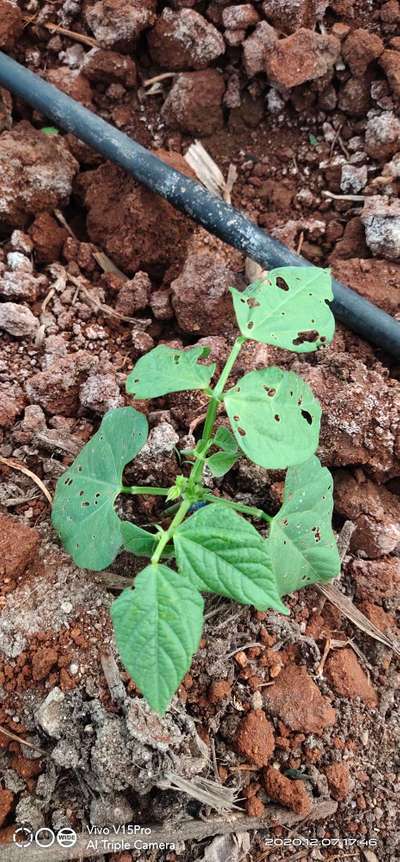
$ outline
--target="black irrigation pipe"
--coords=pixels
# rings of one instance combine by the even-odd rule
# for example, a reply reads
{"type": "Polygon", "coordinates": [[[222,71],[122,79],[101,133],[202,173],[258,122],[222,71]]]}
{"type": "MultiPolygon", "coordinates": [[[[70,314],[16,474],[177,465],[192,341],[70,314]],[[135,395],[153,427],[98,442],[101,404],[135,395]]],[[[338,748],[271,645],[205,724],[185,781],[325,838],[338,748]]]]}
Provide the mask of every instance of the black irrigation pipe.
{"type": "MultiPolygon", "coordinates": [[[[0,85],[17,95],[54,122],[56,126],[72,133],[98,152],[124,169],[137,180],[166,199],[177,208],[205,227],[209,231],[246,254],[265,268],[288,265],[310,265],[307,261],[267,234],[241,213],[208,192],[204,187],[168,166],[146,149],[68,96],[0,51],[0,85]]],[[[333,279],[334,302],[332,306],[335,316],[347,326],[400,360],[400,323],[349,288],[333,279]]]]}

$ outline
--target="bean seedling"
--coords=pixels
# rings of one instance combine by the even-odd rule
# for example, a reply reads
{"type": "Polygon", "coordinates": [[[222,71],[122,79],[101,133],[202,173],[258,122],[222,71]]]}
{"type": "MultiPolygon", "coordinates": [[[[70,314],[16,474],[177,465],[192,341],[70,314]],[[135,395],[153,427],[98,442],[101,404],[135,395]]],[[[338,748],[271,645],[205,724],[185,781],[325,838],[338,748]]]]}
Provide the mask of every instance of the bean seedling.
{"type": "Polygon", "coordinates": [[[125,589],[112,604],[111,612],[117,644],[123,664],[152,708],[163,714],[189,668],[200,641],[204,606],[202,593],[214,593],[261,610],[271,609],[288,614],[281,597],[302,587],[337,576],[340,564],[332,527],[332,477],[314,454],[318,444],[321,408],[308,385],[294,373],[274,366],[248,372],[227,389],[228,380],[243,344],[249,339],[300,353],[315,351],[333,338],[334,322],[329,303],[332,298],[330,272],[312,267],[287,267],[276,269],[241,292],[232,288],[233,303],[240,332],[220,375],[212,386],[216,364],[205,364],[210,349],[199,346],[180,351],[161,344],[139,359],[127,380],[126,391],[137,400],[155,398],[183,390],[201,390],[210,398],[201,436],[194,448],[184,453],[188,475],[179,475],[171,488],[123,486],[123,471],[139,452],[147,439],[148,425],[145,415],[130,407],[113,409],[104,416],[99,429],[58,481],[53,510],[53,524],[68,552],[79,566],[94,570],[106,569],[123,548],[150,561],[136,576],[132,589],[125,589]],[[228,473],[242,454],[260,467],[287,471],[282,506],[274,518],[262,509],[213,495],[201,480],[206,467],[216,478],[228,473]],[[169,505],[162,520],[170,526],[149,531],[118,516],[114,507],[119,494],[163,495],[169,505]],[[219,409],[224,408],[231,427],[214,427],[219,409]]]}

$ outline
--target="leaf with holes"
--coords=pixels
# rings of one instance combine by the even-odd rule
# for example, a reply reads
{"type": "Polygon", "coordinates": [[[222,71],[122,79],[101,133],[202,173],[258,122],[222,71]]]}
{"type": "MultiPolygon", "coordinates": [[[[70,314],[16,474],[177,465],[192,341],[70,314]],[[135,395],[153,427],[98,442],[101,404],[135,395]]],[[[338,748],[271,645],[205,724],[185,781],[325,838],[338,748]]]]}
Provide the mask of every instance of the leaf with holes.
{"type": "Polygon", "coordinates": [[[333,480],[328,469],[322,467],[317,457],[313,456],[307,462],[288,469],[285,484],[283,505],[271,524],[270,532],[267,543],[280,594],[284,595],[300,588],[319,581],[328,581],[340,572],[340,558],[331,525],[333,502],[332,492],[333,480]]]}
{"type": "Polygon", "coordinates": [[[210,348],[196,347],[184,351],[168,347],[164,345],[160,345],[140,358],[127,378],[126,387],[127,392],[137,399],[154,398],[173,392],[197,389],[204,389],[208,387],[215,370],[215,363],[208,365],[202,365],[197,361],[201,358],[206,358],[210,352],[210,348]]]}
{"type": "Polygon", "coordinates": [[[334,319],[329,303],[333,298],[330,271],[310,266],[290,266],[273,269],[266,277],[253,283],[243,293],[231,287],[236,315],[241,332],[245,337],[300,353],[311,352],[332,340],[334,332],[334,319]]]}
{"type": "Polygon", "coordinates": [[[217,430],[212,442],[221,449],[227,453],[232,454],[236,453],[238,450],[238,446],[234,436],[231,431],[227,428],[220,426],[217,430]]]}
{"type": "Polygon", "coordinates": [[[58,480],[52,514],[52,521],[65,547],[79,566],[99,571],[111,563],[122,546],[121,522],[114,509],[115,500],[121,490],[123,470],[141,449],[147,438],[148,426],[145,416],[131,407],[113,409],[105,415],[98,431],[83,448],[71,466],[58,480]]]}
{"type": "Polygon", "coordinates": [[[231,453],[224,451],[214,453],[214,454],[207,458],[205,463],[211,471],[212,475],[218,478],[224,476],[234,465],[238,459],[238,455],[235,453],[231,453]]]}
{"type": "Polygon", "coordinates": [[[231,598],[241,603],[254,605],[258,610],[273,608],[283,613],[288,613],[280,598],[271,565],[265,541],[251,524],[235,512],[219,503],[209,505],[201,509],[180,525],[174,533],[174,544],[178,569],[198,590],[211,592],[231,598]]]}
{"type": "Polygon", "coordinates": [[[318,444],[321,409],[310,388],[299,376],[292,372],[287,372],[275,367],[249,372],[240,379],[234,388],[225,393],[224,400],[233,431],[241,449],[253,461],[262,467],[278,469],[302,462],[315,452],[318,444]]]}
{"type": "Polygon", "coordinates": [[[192,657],[198,648],[202,630],[204,602],[199,592],[183,577],[164,565],[148,565],[136,576],[134,590],[126,589],[113,603],[111,611],[117,645],[124,665],[152,709],[161,714],[165,712],[172,697],[190,666],[192,657]]]}

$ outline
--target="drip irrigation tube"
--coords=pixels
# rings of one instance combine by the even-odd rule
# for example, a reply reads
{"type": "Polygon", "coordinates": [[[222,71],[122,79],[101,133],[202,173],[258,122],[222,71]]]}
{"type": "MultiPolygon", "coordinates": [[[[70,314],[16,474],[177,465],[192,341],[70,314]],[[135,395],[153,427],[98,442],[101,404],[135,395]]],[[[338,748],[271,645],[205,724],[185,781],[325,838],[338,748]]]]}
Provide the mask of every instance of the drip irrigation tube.
{"type": "MultiPolygon", "coordinates": [[[[124,169],[137,180],[166,199],[173,205],[229,244],[242,251],[265,268],[288,265],[310,265],[307,261],[267,234],[240,212],[209,193],[204,187],[168,166],[146,149],[68,96],[0,51],[0,85],[17,95],[54,122],[56,126],[75,135],[98,152],[124,169]]],[[[335,316],[347,326],[363,337],[400,359],[400,323],[349,288],[333,279],[334,301],[331,306],[335,316]]]]}

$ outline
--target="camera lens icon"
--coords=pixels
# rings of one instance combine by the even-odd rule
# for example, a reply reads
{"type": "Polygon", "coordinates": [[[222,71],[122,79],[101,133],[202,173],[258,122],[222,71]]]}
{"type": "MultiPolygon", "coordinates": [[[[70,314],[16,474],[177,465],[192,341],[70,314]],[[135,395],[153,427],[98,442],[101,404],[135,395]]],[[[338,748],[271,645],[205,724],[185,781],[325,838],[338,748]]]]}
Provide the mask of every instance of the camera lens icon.
{"type": "Polygon", "coordinates": [[[71,828],[63,828],[58,831],[56,838],[57,842],[61,847],[68,848],[72,847],[76,844],[77,840],[77,835],[75,831],[71,828]]]}
{"type": "Polygon", "coordinates": [[[55,835],[52,829],[46,827],[42,827],[36,831],[35,836],[35,843],[40,847],[44,848],[51,847],[54,843],[55,839],[55,835]]]}
{"type": "Polygon", "coordinates": [[[24,848],[29,847],[33,840],[33,834],[31,830],[25,827],[21,827],[16,829],[13,835],[13,841],[17,847],[24,848]]]}

